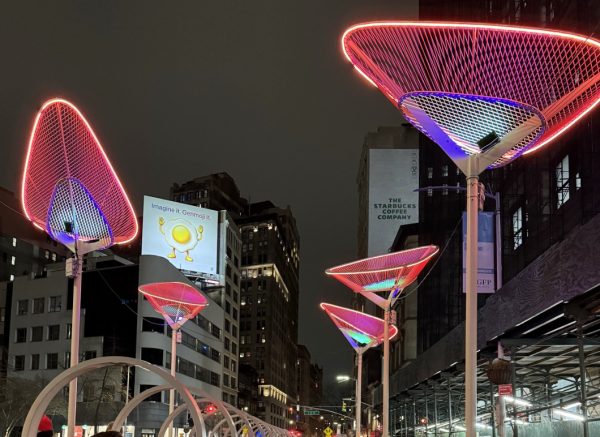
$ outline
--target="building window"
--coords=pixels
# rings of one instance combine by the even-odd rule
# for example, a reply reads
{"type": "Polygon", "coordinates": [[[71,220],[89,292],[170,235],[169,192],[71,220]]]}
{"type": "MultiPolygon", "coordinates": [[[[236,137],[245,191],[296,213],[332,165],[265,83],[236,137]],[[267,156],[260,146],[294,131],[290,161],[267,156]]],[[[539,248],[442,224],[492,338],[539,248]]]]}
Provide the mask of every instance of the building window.
{"type": "Polygon", "coordinates": [[[15,256],[11,256],[11,265],[13,265],[14,266],[16,262],[16,258],[15,256]]]}
{"type": "Polygon", "coordinates": [[[25,370],[25,356],[23,355],[17,355],[16,357],[15,355],[14,370],[17,371],[21,371],[25,370]]]}
{"type": "Polygon", "coordinates": [[[448,165],[443,165],[442,168],[442,177],[447,177],[448,175],[448,165]]]}
{"type": "Polygon", "coordinates": [[[32,333],[31,337],[31,341],[34,342],[39,342],[43,340],[43,327],[41,326],[34,326],[36,327],[32,327],[31,332],[32,333]]]}
{"type": "Polygon", "coordinates": [[[47,259],[49,259],[50,253],[48,250],[45,250],[44,253],[44,257],[47,259]]]}
{"type": "Polygon", "coordinates": [[[57,256],[56,253],[52,253],[52,261],[56,261],[57,260],[57,256]]]}
{"type": "MultiPolygon", "coordinates": [[[[141,359],[149,362],[158,366],[162,366],[163,360],[163,350],[155,348],[141,348],[141,359]]],[[[165,361],[165,367],[170,367],[170,354],[167,354],[167,357],[165,361]]]]}
{"type": "Polygon", "coordinates": [[[72,324],[70,323],[69,322],[66,326],[66,339],[71,339],[72,333],[72,324]]]}
{"type": "Polygon", "coordinates": [[[229,357],[225,355],[223,358],[223,364],[225,368],[228,368],[230,364],[230,362],[229,357]]]}
{"type": "Polygon", "coordinates": [[[223,385],[226,387],[230,386],[229,385],[229,375],[225,374],[223,374],[223,385]]]}
{"type": "Polygon", "coordinates": [[[428,167],[427,170],[427,177],[428,179],[432,179],[433,177],[433,169],[432,167],[428,167]]]}
{"type": "Polygon", "coordinates": [[[575,176],[575,178],[576,190],[582,189],[581,188],[582,184],[581,180],[581,176],[579,172],[577,172],[575,176]]]}
{"type": "Polygon", "coordinates": [[[58,353],[50,353],[46,354],[46,369],[57,369],[58,367],[58,353]]]}
{"type": "Polygon", "coordinates": [[[433,195],[433,190],[432,188],[428,188],[427,192],[427,196],[430,197],[434,196],[433,195]]]}
{"type": "Polygon", "coordinates": [[[555,169],[556,177],[557,203],[557,209],[561,207],[565,203],[569,200],[570,195],[569,190],[569,156],[567,155],[559,162],[555,169]]]}
{"type": "Polygon", "coordinates": [[[27,336],[27,328],[17,328],[16,331],[15,342],[18,343],[22,343],[26,342],[27,336]]]}
{"type": "Polygon", "coordinates": [[[61,311],[61,306],[62,296],[58,295],[60,296],[51,296],[49,299],[49,308],[48,312],[57,312],[61,311]]]}
{"type": "Polygon", "coordinates": [[[93,359],[97,357],[97,352],[94,350],[90,351],[85,351],[84,356],[84,360],[88,360],[93,359]]]}
{"type": "Polygon", "coordinates": [[[224,341],[224,349],[228,351],[230,350],[230,340],[229,338],[225,338],[224,341]]]}
{"type": "Polygon", "coordinates": [[[9,281],[13,282],[11,281],[14,281],[15,276],[13,275],[15,274],[11,274],[9,280],[9,281]]]}
{"type": "Polygon", "coordinates": [[[31,357],[31,370],[39,370],[40,355],[38,354],[33,354],[31,357]]]}
{"type": "Polygon", "coordinates": [[[513,239],[513,249],[516,249],[523,244],[523,211],[521,206],[512,215],[513,239]]]}
{"type": "Polygon", "coordinates": [[[42,298],[35,298],[33,301],[33,314],[40,314],[44,312],[44,308],[45,300],[42,296],[42,298]]]}
{"type": "Polygon", "coordinates": [[[50,325],[48,328],[48,340],[51,341],[59,340],[60,334],[60,325],[50,325]]]}
{"type": "Polygon", "coordinates": [[[28,300],[24,299],[26,300],[19,300],[17,304],[17,315],[26,315],[28,312],[28,300]]]}
{"type": "Polygon", "coordinates": [[[17,244],[17,240],[14,236],[12,239],[12,246],[15,247],[16,247],[17,244]]]}
{"type": "Polygon", "coordinates": [[[225,331],[229,333],[230,331],[231,324],[229,320],[225,320],[225,326],[224,324],[225,330],[225,331]]]}
{"type": "Polygon", "coordinates": [[[144,317],[142,320],[142,332],[156,332],[162,334],[164,334],[165,323],[164,319],[152,317],[144,317]]]}

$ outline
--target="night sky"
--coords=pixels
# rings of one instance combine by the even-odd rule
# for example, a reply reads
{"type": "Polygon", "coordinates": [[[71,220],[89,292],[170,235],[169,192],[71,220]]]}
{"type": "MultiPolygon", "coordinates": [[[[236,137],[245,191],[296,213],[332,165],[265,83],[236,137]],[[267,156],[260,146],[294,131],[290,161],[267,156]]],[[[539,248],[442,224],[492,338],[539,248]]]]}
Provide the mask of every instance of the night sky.
{"type": "Polygon", "coordinates": [[[334,0],[240,1],[80,1],[4,2],[0,15],[1,78],[0,85],[0,186],[18,191],[26,144],[35,113],[45,99],[60,95],[76,104],[92,124],[140,214],[143,194],[167,198],[170,184],[225,170],[235,179],[244,197],[253,201],[270,200],[282,207],[290,204],[301,234],[300,341],[308,346],[314,359],[325,367],[326,386],[338,372],[351,370],[351,349],[317,305],[321,300],[348,306],[351,292],[324,275],[325,268],[356,259],[357,219],[357,169],[364,135],[382,125],[398,125],[403,119],[382,95],[354,73],[341,54],[339,39],[345,29],[355,23],[378,19],[411,19],[417,17],[416,1],[334,0]]]}

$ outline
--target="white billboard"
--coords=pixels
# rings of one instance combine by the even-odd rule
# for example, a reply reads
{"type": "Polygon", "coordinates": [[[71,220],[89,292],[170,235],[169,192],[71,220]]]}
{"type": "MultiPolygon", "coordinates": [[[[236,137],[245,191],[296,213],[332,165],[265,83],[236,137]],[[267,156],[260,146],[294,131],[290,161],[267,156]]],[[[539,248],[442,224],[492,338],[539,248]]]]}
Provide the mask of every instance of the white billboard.
{"type": "Polygon", "coordinates": [[[419,194],[413,190],[419,189],[419,149],[369,149],[369,208],[368,231],[368,257],[388,252],[401,225],[416,223],[419,219],[419,194]]]}
{"type": "Polygon", "coordinates": [[[148,196],[144,196],[142,242],[142,255],[155,255],[167,258],[177,269],[200,273],[217,274],[218,211],[198,207],[148,196]]]}

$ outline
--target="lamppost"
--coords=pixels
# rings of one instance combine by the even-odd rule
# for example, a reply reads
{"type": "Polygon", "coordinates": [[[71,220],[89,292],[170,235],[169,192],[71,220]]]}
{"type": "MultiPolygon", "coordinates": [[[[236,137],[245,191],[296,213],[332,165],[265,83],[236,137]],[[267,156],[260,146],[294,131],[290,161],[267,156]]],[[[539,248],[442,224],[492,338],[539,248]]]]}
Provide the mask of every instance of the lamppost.
{"type": "MultiPolygon", "coordinates": [[[[365,351],[382,343],[385,329],[385,324],[384,320],[357,311],[327,303],[321,303],[320,306],[327,314],[355,351],[357,355],[357,371],[355,400],[356,404],[355,411],[356,419],[356,437],[361,436],[362,386],[362,356],[365,351]]],[[[392,324],[390,339],[395,337],[399,331],[396,326],[392,324]]],[[[337,381],[349,380],[351,377],[341,377],[337,376],[337,381]]]]}
{"type": "Polygon", "coordinates": [[[477,396],[476,376],[477,354],[477,214],[483,203],[478,177],[484,170],[497,168],[547,145],[589,112],[600,102],[600,42],[588,37],[561,31],[499,25],[431,22],[374,22],[352,26],[342,36],[342,51],[359,73],[380,90],[404,115],[407,120],[442,148],[467,178],[466,305],[465,354],[465,420],[468,437],[476,436],[477,396]]]}
{"type": "MultiPolygon", "coordinates": [[[[35,119],[30,137],[22,181],[21,193],[22,207],[27,218],[38,228],[46,232],[50,237],[66,246],[73,254],[73,258],[67,260],[66,267],[67,276],[74,278],[71,332],[70,367],[77,365],[79,361],[80,316],[82,268],[83,255],[92,251],[104,249],[116,244],[124,244],[134,239],[139,231],[134,210],[98,139],[89,124],[78,109],[68,101],[61,99],[53,99],[44,103],[35,119]]],[[[73,437],[76,418],[77,380],[73,379],[69,386],[68,411],[68,436],[73,437]]]]}
{"type": "MultiPolygon", "coordinates": [[[[172,377],[176,377],[176,369],[177,357],[176,352],[177,338],[179,334],[179,330],[186,321],[194,317],[208,305],[208,299],[192,285],[181,282],[155,282],[140,285],[138,289],[141,294],[145,297],[155,310],[163,316],[171,328],[171,356],[170,369],[172,377]]],[[[175,401],[175,391],[170,389],[169,404],[169,414],[173,413],[175,401]]],[[[171,427],[168,432],[172,432],[171,427]]]]}
{"type": "Polygon", "coordinates": [[[389,327],[396,315],[391,311],[403,290],[416,280],[419,274],[427,264],[438,252],[438,246],[429,245],[373,257],[360,260],[327,269],[326,274],[331,275],[355,292],[362,295],[384,310],[383,348],[382,385],[382,396],[383,436],[387,437],[389,426],[389,342],[390,336],[389,327]],[[390,292],[385,298],[375,293],[390,292]]]}

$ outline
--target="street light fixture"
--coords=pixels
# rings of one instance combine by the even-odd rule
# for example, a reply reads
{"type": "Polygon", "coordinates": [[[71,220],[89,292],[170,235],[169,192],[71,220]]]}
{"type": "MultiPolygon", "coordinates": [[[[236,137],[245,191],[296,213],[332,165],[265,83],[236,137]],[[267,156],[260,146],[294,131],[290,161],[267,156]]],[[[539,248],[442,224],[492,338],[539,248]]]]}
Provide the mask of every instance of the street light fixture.
{"type": "Polygon", "coordinates": [[[347,382],[351,380],[355,380],[356,379],[349,377],[351,376],[345,375],[338,375],[337,374],[336,379],[338,383],[345,382],[347,382]]]}
{"type": "MultiPolygon", "coordinates": [[[[29,142],[23,174],[21,192],[22,207],[27,218],[38,228],[46,232],[51,238],[67,247],[73,254],[73,258],[67,260],[66,267],[67,276],[74,278],[71,333],[70,368],[79,363],[80,318],[82,267],[83,256],[91,251],[104,249],[116,244],[124,244],[134,239],[139,231],[135,213],[126,193],[91,126],[76,107],[68,101],[56,98],[45,102],[35,118],[29,142]]],[[[73,379],[69,386],[68,411],[68,436],[73,437],[76,417],[77,379],[73,379]]]]}
{"type": "Polygon", "coordinates": [[[389,342],[390,336],[389,327],[395,317],[392,309],[404,289],[417,279],[421,271],[438,252],[438,247],[430,245],[363,259],[327,269],[326,274],[331,275],[355,292],[362,295],[384,310],[383,344],[382,395],[383,422],[384,434],[388,428],[389,418],[389,363],[390,359],[389,342]],[[377,295],[381,292],[390,292],[385,298],[377,295]]]}
{"type": "MultiPolygon", "coordinates": [[[[321,303],[320,306],[328,315],[356,352],[357,356],[356,401],[355,411],[356,419],[356,437],[360,436],[361,432],[361,418],[362,404],[361,400],[362,392],[362,356],[365,351],[382,343],[387,332],[384,320],[375,317],[361,312],[330,304],[325,303],[321,303]]],[[[353,379],[346,375],[340,375],[336,377],[338,382],[347,381],[353,379]]],[[[390,338],[394,338],[397,334],[398,330],[396,326],[392,324],[390,338]]]]}
{"type": "MultiPolygon", "coordinates": [[[[486,168],[498,168],[546,146],[600,103],[600,42],[589,37],[561,31],[501,25],[431,22],[373,22],[351,26],[342,37],[342,49],[346,58],[402,112],[407,120],[442,148],[466,176],[467,185],[466,299],[465,360],[465,422],[468,437],[476,436],[477,384],[476,374],[477,354],[477,257],[478,211],[482,205],[479,176],[486,168]]],[[[384,437],[389,433],[384,422],[384,437]]]]}

